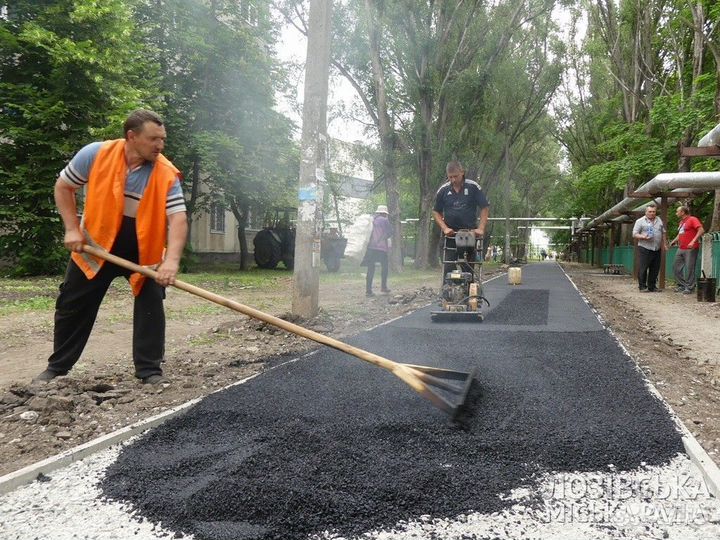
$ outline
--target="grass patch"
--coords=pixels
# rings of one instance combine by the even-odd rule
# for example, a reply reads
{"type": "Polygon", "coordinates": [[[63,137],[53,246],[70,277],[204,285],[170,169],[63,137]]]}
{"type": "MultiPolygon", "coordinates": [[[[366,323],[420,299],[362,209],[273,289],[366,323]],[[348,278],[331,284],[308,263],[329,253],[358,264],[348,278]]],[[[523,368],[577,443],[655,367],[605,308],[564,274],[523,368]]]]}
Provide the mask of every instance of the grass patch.
{"type": "MultiPolygon", "coordinates": [[[[281,269],[272,270],[253,268],[247,271],[240,271],[235,267],[223,265],[205,268],[202,272],[185,273],[178,276],[182,280],[213,292],[220,291],[235,291],[248,288],[271,292],[286,291],[292,286],[293,272],[281,269]]],[[[0,315],[31,311],[45,312],[53,310],[62,275],[25,278],[0,278],[0,315]]],[[[418,270],[409,265],[404,266],[402,273],[390,272],[389,283],[391,290],[394,286],[415,287],[425,286],[439,287],[441,279],[441,269],[418,270]]],[[[333,273],[327,272],[323,264],[320,273],[320,282],[330,285],[346,283],[364,285],[367,269],[348,259],[342,259],[340,272],[333,273]]],[[[223,308],[210,304],[198,304],[172,316],[186,316],[211,314],[221,312],[223,308]]],[[[115,293],[129,293],[130,288],[125,279],[116,279],[110,289],[115,293]]],[[[484,271],[498,269],[499,263],[485,262],[484,271]]],[[[271,305],[261,300],[255,307],[263,309],[271,305]]],[[[380,272],[378,264],[375,280],[379,284],[380,272]]]]}
{"type": "Polygon", "coordinates": [[[229,289],[246,288],[272,288],[282,281],[286,281],[292,278],[292,272],[281,270],[271,270],[255,268],[242,272],[236,269],[231,269],[220,267],[209,269],[208,271],[185,274],[182,274],[178,277],[183,281],[201,287],[229,289]]]}
{"type": "Polygon", "coordinates": [[[53,277],[13,278],[0,278],[0,303],[4,304],[16,301],[22,302],[46,296],[54,298],[57,294],[59,285],[62,280],[62,276],[55,276],[53,277]]]}
{"type": "Polygon", "coordinates": [[[50,311],[54,310],[55,304],[55,298],[48,296],[33,296],[28,298],[13,300],[0,304],[0,315],[6,315],[23,312],[42,311],[50,311]]]}
{"type": "Polygon", "coordinates": [[[203,316],[215,314],[226,311],[225,307],[210,303],[206,303],[204,304],[200,304],[194,305],[180,309],[176,309],[166,308],[166,317],[170,319],[186,319],[195,316],[203,316]]]}
{"type": "Polygon", "coordinates": [[[206,334],[197,336],[191,339],[189,343],[193,346],[211,345],[219,341],[229,339],[229,336],[227,334],[217,333],[212,334],[206,334]]]}
{"type": "MultiPolygon", "coordinates": [[[[320,282],[329,284],[353,282],[364,283],[367,271],[367,267],[359,266],[356,262],[344,259],[338,272],[331,273],[323,269],[320,274],[320,282]]],[[[394,283],[411,285],[416,284],[420,286],[428,284],[428,280],[435,279],[440,281],[440,269],[432,270],[419,270],[414,268],[410,265],[405,265],[401,272],[394,272],[390,269],[389,276],[389,282],[394,283]]],[[[376,264],[375,278],[379,281],[380,275],[380,265],[376,264]]]]}

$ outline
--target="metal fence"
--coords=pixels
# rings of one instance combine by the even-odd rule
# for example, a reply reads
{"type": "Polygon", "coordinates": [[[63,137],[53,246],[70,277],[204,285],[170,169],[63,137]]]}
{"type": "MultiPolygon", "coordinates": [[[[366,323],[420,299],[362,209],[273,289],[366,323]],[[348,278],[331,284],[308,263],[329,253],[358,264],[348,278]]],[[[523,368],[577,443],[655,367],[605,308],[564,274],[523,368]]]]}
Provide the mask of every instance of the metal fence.
{"type": "Polygon", "coordinates": [[[720,283],[720,232],[712,233],[712,276],[707,277],[715,277],[720,283]]]}

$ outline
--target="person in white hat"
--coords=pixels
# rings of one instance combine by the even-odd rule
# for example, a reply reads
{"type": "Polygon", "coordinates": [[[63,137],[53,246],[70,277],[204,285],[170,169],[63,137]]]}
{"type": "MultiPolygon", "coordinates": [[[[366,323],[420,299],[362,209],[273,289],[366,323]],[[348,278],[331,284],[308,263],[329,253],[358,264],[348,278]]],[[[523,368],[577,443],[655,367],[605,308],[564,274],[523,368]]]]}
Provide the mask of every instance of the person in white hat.
{"type": "Polygon", "coordinates": [[[374,296],[372,285],[375,269],[375,263],[379,262],[381,266],[381,292],[386,293],[390,292],[387,285],[388,271],[388,262],[389,240],[392,235],[392,227],[388,218],[388,210],[386,205],[379,205],[373,218],[373,227],[368,246],[362,265],[367,265],[368,269],[366,276],[366,296],[374,296]]]}

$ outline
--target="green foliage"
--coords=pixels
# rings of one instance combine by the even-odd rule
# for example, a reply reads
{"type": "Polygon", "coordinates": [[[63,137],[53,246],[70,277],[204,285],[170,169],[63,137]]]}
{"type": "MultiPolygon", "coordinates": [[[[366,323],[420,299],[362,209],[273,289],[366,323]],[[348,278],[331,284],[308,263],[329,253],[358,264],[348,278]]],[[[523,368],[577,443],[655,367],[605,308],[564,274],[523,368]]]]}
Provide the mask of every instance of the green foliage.
{"type": "MultiPolygon", "coordinates": [[[[162,86],[166,101],[165,112],[169,134],[167,152],[188,177],[195,166],[199,168],[202,180],[209,188],[203,200],[194,201],[190,210],[206,209],[208,202],[220,202],[229,207],[254,207],[259,213],[266,207],[286,205],[297,197],[290,197],[292,185],[296,184],[298,165],[296,150],[290,136],[292,125],[275,110],[275,89],[282,89],[283,71],[273,55],[272,45],[277,37],[277,29],[270,18],[269,1],[242,2],[222,1],[207,3],[191,0],[170,0],[163,2],[159,11],[155,1],[145,0],[139,15],[139,20],[154,51],[155,60],[162,66],[162,86]]],[[[192,178],[188,178],[184,187],[190,190],[192,178]]]]}
{"type": "MultiPolygon", "coordinates": [[[[552,206],[559,215],[598,215],[623,198],[625,191],[634,189],[659,173],[677,171],[680,164],[678,148],[681,143],[690,146],[717,123],[716,91],[718,83],[715,59],[708,51],[707,39],[702,41],[705,51],[701,64],[694,60],[693,20],[689,2],[650,2],[639,11],[637,3],[623,1],[616,3],[585,3],[584,10],[592,15],[587,38],[580,49],[574,51],[569,61],[578,68],[579,90],[566,94],[566,104],[559,107],[561,123],[559,137],[568,153],[571,169],[554,196],[552,206]],[[642,91],[631,91],[638,80],[642,81],[642,91]],[[628,119],[628,104],[632,104],[634,116],[628,119]],[[596,16],[601,10],[608,10],[603,17],[596,16]],[[703,71],[694,72],[700,64],[703,71]]],[[[720,14],[717,2],[703,2],[708,29],[717,24],[720,14]]],[[[691,170],[717,170],[718,161],[695,159],[691,162],[691,170]]],[[[712,206],[706,197],[697,208],[708,216],[712,206]]]]}
{"type": "MultiPolygon", "coordinates": [[[[364,92],[372,116],[377,110],[378,100],[368,55],[368,26],[378,27],[383,79],[398,149],[396,164],[401,184],[400,201],[403,217],[419,217],[423,224],[429,219],[427,202],[445,177],[445,164],[452,159],[460,159],[495,199],[494,213],[502,213],[501,179],[505,142],[518,154],[513,167],[512,213],[516,216],[543,210],[548,187],[558,176],[558,143],[552,139],[547,105],[559,84],[564,51],[549,15],[554,2],[437,2],[404,0],[399,2],[374,1],[342,4],[335,8],[334,56],[364,92]]],[[[429,245],[418,245],[420,264],[429,259],[429,245]]],[[[420,229],[418,236],[422,242],[426,230],[420,229]]]]}
{"type": "Polygon", "coordinates": [[[109,125],[117,129],[117,119],[147,99],[152,93],[147,74],[153,74],[152,66],[144,61],[143,48],[137,39],[132,18],[132,3],[127,0],[108,0],[101,3],[90,0],[60,0],[39,2],[18,2],[9,6],[7,20],[0,20],[0,184],[0,258],[12,260],[17,275],[55,272],[61,268],[67,256],[61,244],[62,227],[53,200],[53,186],[58,174],[73,153],[86,144],[103,137],[109,125]]]}
{"type": "MultiPolygon", "coordinates": [[[[0,259],[9,260],[18,275],[59,271],[68,256],[61,243],[62,225],[53,200],[53,185],[61,169],[82,146],[93,141],[123,136],[120,128],[128,112],[143,105],[163,114],[169,134],[165,153],[188,175],[197,169],[209,188],[206,198],[232,206],[274,206],[296,201],[292,189],[297,180],[298,160],[289,122],[274,110],[275,90],[283,89],[283,71],[272,53],[278,26],[270,19],[269,1],[237,2],[228,0],[208,3],[191,0],[104,0],[38,0],[13,2],[8,8],[7,19],[0,19],[0,259]]],[[[202,201],[192,201],[191,209],[203,209],[202,201]]]]}

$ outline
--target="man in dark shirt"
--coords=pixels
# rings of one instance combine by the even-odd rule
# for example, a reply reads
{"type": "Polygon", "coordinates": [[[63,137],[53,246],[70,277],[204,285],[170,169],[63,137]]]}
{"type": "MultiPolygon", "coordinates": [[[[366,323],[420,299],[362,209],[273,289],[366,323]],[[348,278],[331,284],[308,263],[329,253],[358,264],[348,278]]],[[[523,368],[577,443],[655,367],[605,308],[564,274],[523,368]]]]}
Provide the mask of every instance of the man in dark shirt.
{"type": "MultiPolygon", "coordinates": [[[[460,229],[472,230],[478,239],[483,237],[489,214],[489,204],[480,186],[475,181],[465,179],[465,172],[461,164],[456,161],[452,161],[447,164],[446,171],[448,182],[441,185],[436,194],[433,216],[437,224],[448,241],[446,248],[454,248],[454,241],[451,237],[460,229]],[[478,208],[481,210],[478,218],[478,208]]],[[[444,255],[444,260],[455,260],[457,254],[453,249],[444,255]]],[[[474,250],[470,250],[467,255],[468,259],[475,256],[474,250]]]]}

